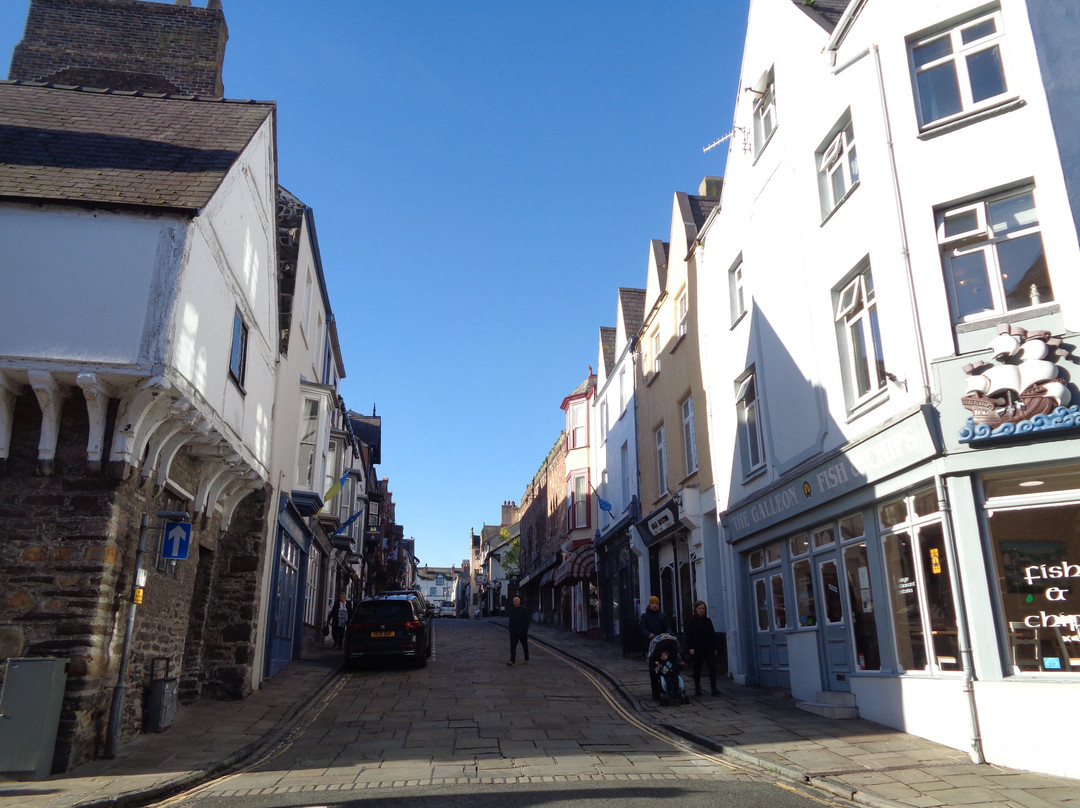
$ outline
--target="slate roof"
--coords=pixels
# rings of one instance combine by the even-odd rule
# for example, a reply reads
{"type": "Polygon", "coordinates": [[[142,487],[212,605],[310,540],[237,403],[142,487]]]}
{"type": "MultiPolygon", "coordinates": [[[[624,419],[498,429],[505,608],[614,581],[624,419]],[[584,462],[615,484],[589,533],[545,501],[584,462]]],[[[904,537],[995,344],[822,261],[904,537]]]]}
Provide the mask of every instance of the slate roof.
{"type": "Polygon", "coordinates": [[[609,372],[613,367],[615,359],[615,350],[616,328],[600,326],[600,344],[603,356],[605,372],[609,372]]]}
{"type": "Polygon", "coordinates": [[[640,289],[619,287],[619,295],[622,306],[624,322],[623,324],[625,333],[629,336],[634,335],[639,331],[644,320],[646,290],[640,289]]]}
{"type": "Polygon", "coordinates": [[[231,101],[91,90],[9,81],[0,83],[0,197],[120,206],[145,206],[196,212],[205,206],[235,161],[276,106],[271,102],[231,101]]]}
{"type": "Polygon", "coordinates": [[[853,0],[791,0],[794,4],[816,21],[827,31],[831,33],[846,9],[853,0]]]}
{"type": "Polygon", "coordinates": [[[693,195],[688,195],[689,206],[694,220],[696,231],[699,232],[707,219],[709,214],[719,203],[720,199],[716,197],[693,195]]]}

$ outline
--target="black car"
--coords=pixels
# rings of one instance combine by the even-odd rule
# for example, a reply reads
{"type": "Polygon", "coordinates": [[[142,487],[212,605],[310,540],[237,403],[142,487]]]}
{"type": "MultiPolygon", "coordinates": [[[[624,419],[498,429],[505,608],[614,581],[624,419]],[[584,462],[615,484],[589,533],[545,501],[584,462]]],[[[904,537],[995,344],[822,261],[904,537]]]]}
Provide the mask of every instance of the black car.
{"type": "Polygon", "coordinates": [[[424,667],[432,653],[432,619],[425,605],[414,593],[406,594],[388,594],[362,601],[354,610],[344,638],[345,665],[350,668],[363,660],[392,657],[412,660],[419,667],[424,667]]]}

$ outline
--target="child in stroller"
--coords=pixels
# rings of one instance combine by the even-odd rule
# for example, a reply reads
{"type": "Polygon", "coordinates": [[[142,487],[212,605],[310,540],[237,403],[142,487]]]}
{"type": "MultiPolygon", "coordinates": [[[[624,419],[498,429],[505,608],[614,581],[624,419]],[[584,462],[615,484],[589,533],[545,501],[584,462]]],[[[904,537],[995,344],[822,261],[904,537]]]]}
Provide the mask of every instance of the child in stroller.
{"type": "Polygon", "coordinates": [[[679,671],[685,665],[680,656],[678,639],[672,634],[658,634],[651,640],[648,656],[650,668],[650,676],[654,696],[666,707],[671,700],[689,703],[690,699],[686,693],[683,681],[679,671]]]}

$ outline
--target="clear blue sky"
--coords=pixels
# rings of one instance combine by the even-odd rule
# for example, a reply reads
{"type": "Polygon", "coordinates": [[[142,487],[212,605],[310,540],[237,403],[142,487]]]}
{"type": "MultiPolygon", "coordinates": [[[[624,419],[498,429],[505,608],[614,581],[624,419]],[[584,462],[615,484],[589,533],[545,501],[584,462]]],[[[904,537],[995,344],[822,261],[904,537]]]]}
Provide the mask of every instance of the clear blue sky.
{"type": "MultiPolygon", "coordinates": [[[[519,498],[564,425],[560,403],[596,365],[599,326],[614,326],[618,286],[644,287],[649,239],[668,239],[673,192],[695,192],[704,175],[722,175],[727,146],[702,152],[731,126],[749,0],[542,0],[509,2],[492,0],[222,0],[229,31],[224,74],[226,97],[277,101],[279,182],[312,208],[347,369],[342,391],[349,408],[383,417],[382,477],[388,477],[405,535],[415,537],[420,562],[445,567],[467,558],[469,529],[499,522],[502,502],[519,498]]],[[[0,0],[0,52],[6,60],[22,34],[29,0],[0,0]]]]}

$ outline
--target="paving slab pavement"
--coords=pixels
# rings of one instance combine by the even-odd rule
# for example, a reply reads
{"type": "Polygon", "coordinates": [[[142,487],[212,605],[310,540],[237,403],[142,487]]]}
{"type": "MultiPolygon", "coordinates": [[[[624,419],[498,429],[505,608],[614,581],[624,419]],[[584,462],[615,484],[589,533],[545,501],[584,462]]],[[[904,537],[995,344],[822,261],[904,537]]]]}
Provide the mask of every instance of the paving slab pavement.
{"type": "MultiPolygon", "coordinates": [[[[787,692],[744,687],[726,679],[719,682],[720,696],[691,697],[691,704],[662,707],[653,701],[644,659],[624,656],[620,647],[550,626],[533,625],[530,640],[565,655],[607,682],[610,690],[645,721],[735,760],[770,770],[783,777],[812,784],[871,808],[974,806],[981,808],[1079,808],[1080,781],[973,763],[966,753],[860,719],[829,720],[799,710],[787,692]]],[[[36,781],[0,780],[0,805],[22,808],[120,808],[143,805],[180,788],[196,785],[238,764],[285,737],[291,724],[337,679],[341,654],[323,647],[294,662],[246,699],[234,702],[205,701],[179,708],[174,724],[163,733],[142,735],[123,741],[117,759],[88,762],[67,773],[36,781]]],[[[528,742],[532,728],[504,728],[499,716],[491,716],[492,726],[517,741],[528,742]]],[[[562,773],[561,764],[536,761],[544,779],[562,773]]],[[[506,631],[504,619],[490,618],[485,629],[506,631]]],[[[449,781],[461,776],[454,765],[445,769],[449,781]]],[[[462,729],[477,733],[476,721],[462,721],[462,729]]],[[[621,765],[633,768],[632,753],[625,753],[621,765]]],[[[607,747],[595,753],[601,761],[613,753],[607,747]]],[[[497,759],[485,764],[498,772],[497,759]]],[[[479,736],[476,751],[482,751],[484,740],[479,736]]],[[[365,710],[360,704],[352,720],[365,710]]]]}

